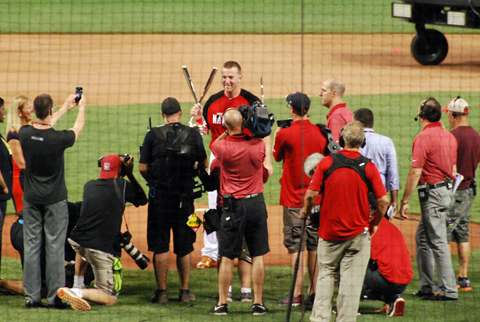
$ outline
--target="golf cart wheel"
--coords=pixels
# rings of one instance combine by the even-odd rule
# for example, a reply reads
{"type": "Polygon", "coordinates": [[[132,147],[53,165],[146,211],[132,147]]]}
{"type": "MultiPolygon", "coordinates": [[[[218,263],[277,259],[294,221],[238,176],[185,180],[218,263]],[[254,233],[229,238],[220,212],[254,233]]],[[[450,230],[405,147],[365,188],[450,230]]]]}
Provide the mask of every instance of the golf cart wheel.
{"type": "Polygon", "coordinates": [[[446,57],[448,52],[448,43],[444,35],[440,32],[436,30],[432,29],[425,29],[422,35],[416,34],[412,41],[411,46],[411,51],[413,56],[420,64],[425,65],[437,65],[441,63],[446,57]]]}

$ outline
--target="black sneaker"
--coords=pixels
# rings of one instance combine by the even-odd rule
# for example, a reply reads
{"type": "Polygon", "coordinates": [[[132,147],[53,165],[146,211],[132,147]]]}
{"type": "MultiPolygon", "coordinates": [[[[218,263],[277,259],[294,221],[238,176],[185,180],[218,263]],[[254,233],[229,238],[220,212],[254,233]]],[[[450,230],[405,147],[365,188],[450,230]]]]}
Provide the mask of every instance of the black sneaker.
{"type": "Polygon", "coordinates": [[[217,303],[209,312],[210,314],[219,315],[228,315],[228,306],[227,304],[223,304],[219,305],[217,303]]]}
{"type": "Polygon", "coordinates": [[[462,278],[458,276],[457,281],[457,287],[459,290],[468,291],[472,291],[472,289],[470,281],[468,278],[462,278]]]}
{"type": "Polygon", "coordinates": [[[424,292],[420,290],[419,291],[415,293],[415,291],[413,294],[414,296],[419,297],[421,298],[426,297],[434,296],[436,294],[432,293],[424,292]]]}
{"type": "Polygon", "coordinates": [[[456,301],[459,299],[457,298],[448,297],[441,295],[436,295],[432,294],[434,295],[426,296],[422,297],[423,300],[428,301],[456,301]]]}
{"type": "Polygon", "coordinates": [[[265,306],[263,303],[261,304],[253,304],[252,309],[253,315],[263,315],[267,313],[269,313],[269,311],[265,306]]]}
{"type": "Polygon", "coordinates": [[[40,301],[41,302],[35,302],[28,300],[27,300],[25,304],[25,308],[28,309],[45,308],[47,307],[44,303],[40,301]]]}
{"type": "Polygon", "coordinates": [[[316,293],[313,293],[308,296],[305,306],[306,304],[306,308],[304,308],[308,311],[311,311],[313,308],[314,303],[315,299],[316,293]]]}

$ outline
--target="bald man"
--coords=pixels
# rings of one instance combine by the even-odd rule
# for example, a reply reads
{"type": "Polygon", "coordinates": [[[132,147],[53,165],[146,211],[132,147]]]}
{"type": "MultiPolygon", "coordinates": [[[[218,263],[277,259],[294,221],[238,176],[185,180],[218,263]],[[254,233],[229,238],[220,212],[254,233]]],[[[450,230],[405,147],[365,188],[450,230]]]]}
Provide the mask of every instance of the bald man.
{"type": "Polygon", "coordinates": [[[262,298],[265,274],[263,255],[269,252],[267,221],[267,213],[263,193],[263,163],[265,159],[265,143],[261,140],[244,135],[242,129],[243,120],[241,114],[235,109],[228,109],[224,115],[224,126],[227,131],[212,144],[212,152],[221,163],[220,192],[223,197],[223,211],[220,228],[221,241],[219,247],[219,255],[222,259],[219,268],[219,301],[209,313],[217,315],[228,315],[227,297],[228,289],[233,276],[233,260],[241,255],[243,239],[244,237],[252,258],[252,276],[254,295],[252,310],[253,315],[262,315],[268,313],[268,309],[264,306],[262,298]]]}
{"type": "Polygon", "coordinates": [[[342,81],[334,79],[328,79],[323,82],[319,96],[321,97],[322,105],[328,108],[330,112],[326,115],[327,119],[326,125],[331,131],[334,139],[338,144],[341,130],[347,123],[352,121],[353,113],[346,107],[346,103],[343,103],[343,97],[345,90],[345,86],[342,81]]]}

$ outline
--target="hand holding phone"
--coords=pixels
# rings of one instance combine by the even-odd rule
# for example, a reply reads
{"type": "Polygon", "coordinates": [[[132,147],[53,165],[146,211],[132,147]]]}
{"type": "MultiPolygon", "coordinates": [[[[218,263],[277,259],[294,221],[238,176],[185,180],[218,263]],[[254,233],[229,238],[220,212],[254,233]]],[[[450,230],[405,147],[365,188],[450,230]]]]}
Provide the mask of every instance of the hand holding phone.
{"type": "Polygon", "coordinates": [[[81,87],[76,87],[76,94],[75,103],[77,103],[78,104],[82,97],[83,92],[83,88],[81,87]]]}

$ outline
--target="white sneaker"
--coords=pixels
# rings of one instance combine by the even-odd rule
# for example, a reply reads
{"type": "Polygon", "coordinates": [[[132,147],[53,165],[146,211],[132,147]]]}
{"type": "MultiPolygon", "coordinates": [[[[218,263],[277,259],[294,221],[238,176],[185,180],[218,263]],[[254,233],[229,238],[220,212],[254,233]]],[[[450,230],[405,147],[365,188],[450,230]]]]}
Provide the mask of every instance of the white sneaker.
{"type": "Polygon", "coordinates": [[[57,296],[62,300],[68,303],[74,310],[81,311],[87,311],[91,309],[90,305],[88,302],[74,294],[69,288],[63,287],[65,288],[60,288],[57,292],[57,296]]]}

